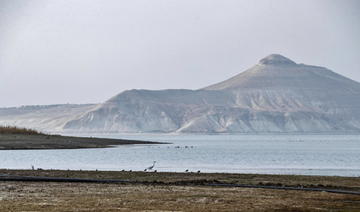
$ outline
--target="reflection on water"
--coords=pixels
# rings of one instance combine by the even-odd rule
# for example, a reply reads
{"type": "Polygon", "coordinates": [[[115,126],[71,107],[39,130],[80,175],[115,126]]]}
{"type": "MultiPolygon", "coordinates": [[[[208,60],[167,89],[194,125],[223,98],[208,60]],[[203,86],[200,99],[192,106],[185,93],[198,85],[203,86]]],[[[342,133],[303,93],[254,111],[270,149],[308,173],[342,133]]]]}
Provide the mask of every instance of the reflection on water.
{"type": "Polygon", "coordinates": [[[154,145],[141,145],[121,146],[113,148],[101,149],[57,150],[6,150],[0,151],[0,168],[9,168],[30,169],[33,164],[35,168],[54,169],[113,170],[142,170],[152,165],[153,161],[157,161],[154,168],[158,171],[172,171],[183,172],[187,170],[191,171],[212,172],[253,173],[287,174],[324,175],[355,176],[360,176],[360,135],[162,135],[146,134],[134,135],[113,134],[109,135],[91,135],[94,136],[172,142],[172,144],[154,145]]]}

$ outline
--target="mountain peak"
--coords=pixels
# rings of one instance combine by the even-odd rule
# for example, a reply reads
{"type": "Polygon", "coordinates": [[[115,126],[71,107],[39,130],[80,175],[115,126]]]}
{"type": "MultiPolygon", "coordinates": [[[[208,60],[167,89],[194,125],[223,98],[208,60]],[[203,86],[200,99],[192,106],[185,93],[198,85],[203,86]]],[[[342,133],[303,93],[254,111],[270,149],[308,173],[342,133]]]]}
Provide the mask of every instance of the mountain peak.
{"type": "Polygon", "coordinates": [[[296,63],[288,58],[285,57],[279,54],[272,54],[260,60],[259,63],[263,65],[296,65],[296,63]]]}

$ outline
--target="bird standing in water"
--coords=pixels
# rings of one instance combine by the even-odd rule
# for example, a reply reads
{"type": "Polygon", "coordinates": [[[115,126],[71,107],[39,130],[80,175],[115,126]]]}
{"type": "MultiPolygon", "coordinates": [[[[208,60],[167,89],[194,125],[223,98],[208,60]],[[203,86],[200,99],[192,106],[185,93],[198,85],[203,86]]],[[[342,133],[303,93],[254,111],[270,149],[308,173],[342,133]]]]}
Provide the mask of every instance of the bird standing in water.
{"type": "Polygon", "coordinates": [[[149,169],[149,171],[153,169],[155,165],[156,161],[153,161],[153,165],[145,169],[144,171],[148,171],[149,169]]]}

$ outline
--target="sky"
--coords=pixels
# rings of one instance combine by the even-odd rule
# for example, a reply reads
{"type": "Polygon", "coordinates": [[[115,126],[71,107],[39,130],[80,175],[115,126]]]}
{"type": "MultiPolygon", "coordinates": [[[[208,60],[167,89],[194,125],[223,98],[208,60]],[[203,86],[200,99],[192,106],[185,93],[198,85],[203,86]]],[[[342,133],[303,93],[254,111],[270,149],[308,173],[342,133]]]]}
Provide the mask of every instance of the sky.
{"type": "Polygon", "coordinates": [[[360,1],[354,0],[215,0],[66,0],[0,0],[0,92],[1,98],[0,107],[69,103],[100,103],[125,90],[134,89],[170,89],[175,88],[198,89],[221,81],[240,73],[255,64],[261,59],[272,53],[281,54],[299,63],[323,66],[354,80],[360,81],[360,1]]]}

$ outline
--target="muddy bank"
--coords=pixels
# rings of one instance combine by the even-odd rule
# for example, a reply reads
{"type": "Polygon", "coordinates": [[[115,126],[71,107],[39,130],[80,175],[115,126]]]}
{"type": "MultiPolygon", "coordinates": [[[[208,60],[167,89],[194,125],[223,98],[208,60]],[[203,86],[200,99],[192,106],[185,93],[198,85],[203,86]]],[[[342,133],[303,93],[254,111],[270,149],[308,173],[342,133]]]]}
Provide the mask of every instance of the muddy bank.
{"type": "Polygon", "coordinates": [[[159,142],[154,142],[134,140],[101,138],[87,137],[61,136],[59,135],[49,135],[39,134],[35,135],[13,134],[0,134],[0,150],[17,150],[40,149],[70,149],[93,148],[104,148],[111,147],[119,145],[144,144],[162,144],[159,142]]]}
{"type": "Polygon", "coordinates": [[[33,177],[56,178],[66,178],[89,179],[104,181],[119,180],[122,182],[134,182],[155,185],[166,185],[197,186],[209,184],[236,184],[260,186],[296,187],[303,188],[318,188],[331,189],[348,190],[360,192],[360,178],[358,177],[315,176],[287,175],[244,174],[214,173],[193,173],[159,172],[145,172],[123,171],[90,171],[68,170],[14,170],[0,169],[0,177],[6,178],[6,176],[33,177]]]}

